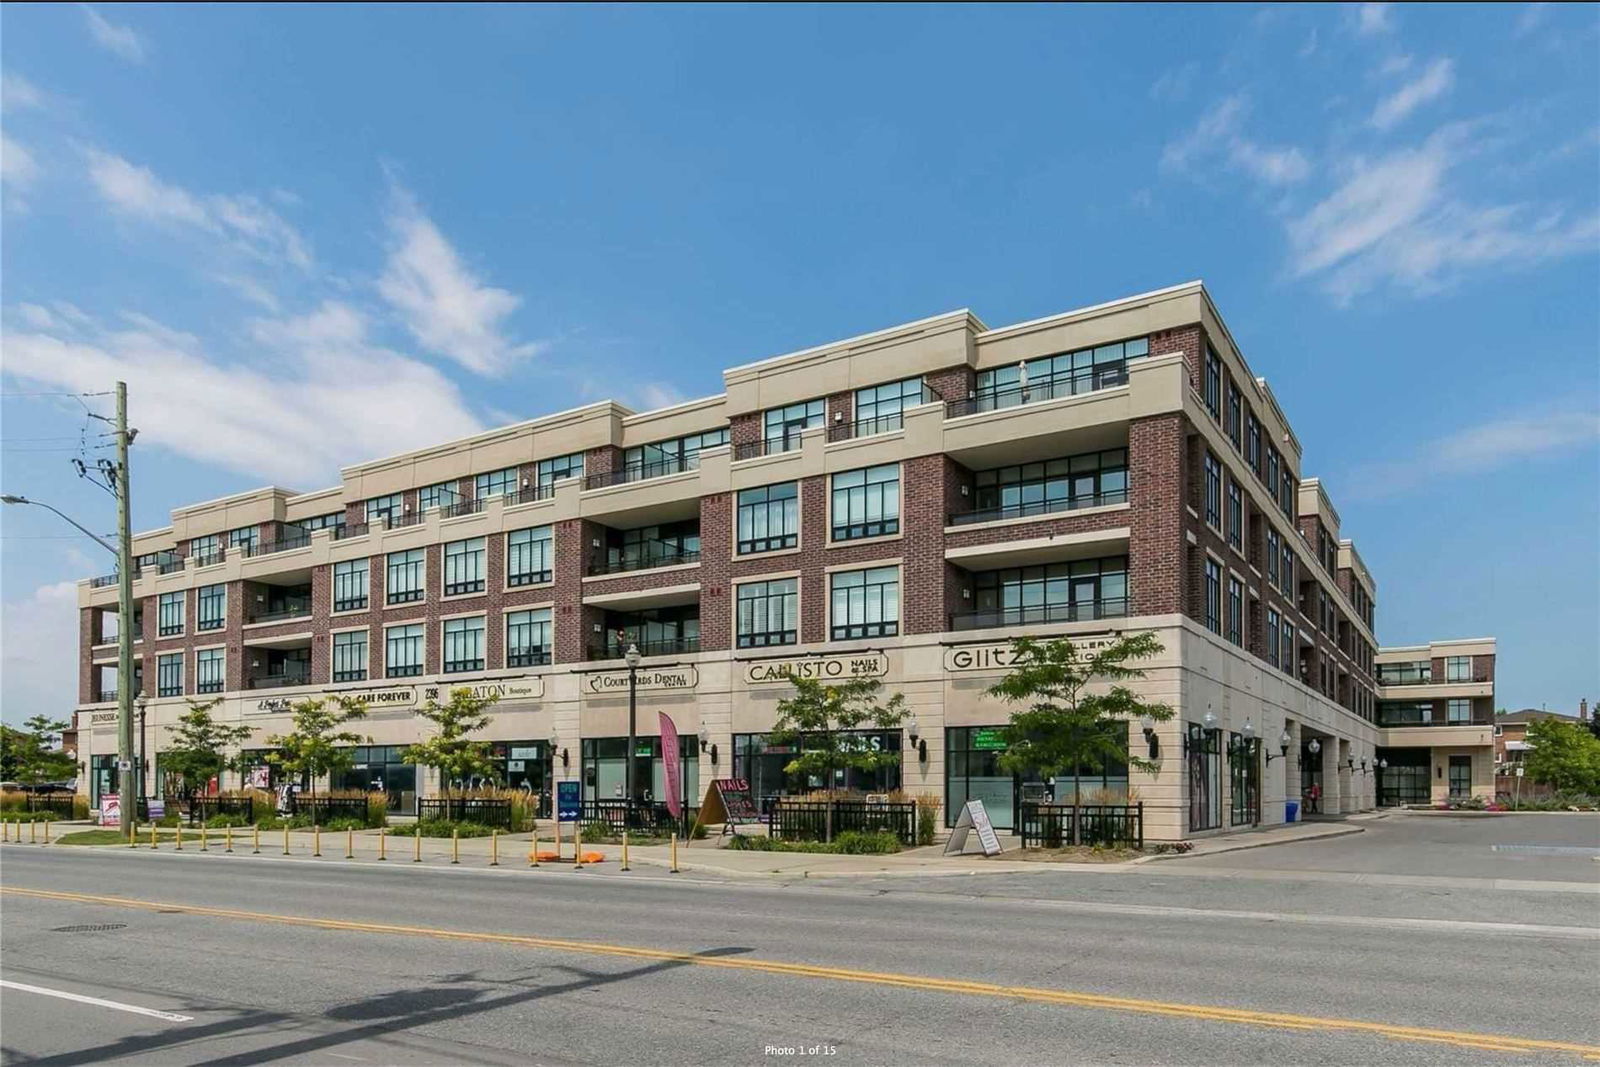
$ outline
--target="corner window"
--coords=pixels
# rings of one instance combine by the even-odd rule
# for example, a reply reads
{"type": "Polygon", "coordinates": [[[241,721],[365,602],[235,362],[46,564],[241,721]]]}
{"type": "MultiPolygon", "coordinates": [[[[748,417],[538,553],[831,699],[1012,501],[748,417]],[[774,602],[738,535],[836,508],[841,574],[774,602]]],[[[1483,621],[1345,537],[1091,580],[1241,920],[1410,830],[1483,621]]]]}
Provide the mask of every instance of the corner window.
{"type": "Polygon", "coordinates": [[[736,643],[739,648],[765,647],[796,644],[798,640],[798,583],[795,579],[745,582],[736,587],[736,643]]]}
{"type": "Polygon", "coordinates": [[[887,464],[833,475],[831,510],[832,539],[837,541],[896,534],[899,530],[900,486],[900,469],[898,464],[887,464]]]}
{"type": "Polygon", "coordinates": [[[446,620],[443,625],[443,673],[454,673],[483,670],[485,666],[485,616],[476,616],[468,618],[446,620]]]}
{"type": "Polygon", "coordinates": [[[450,596],[481,592],[485,589],[485,552],[486,539],[482,537],[447,543],[444,550],[444,594],[450,596]]]}
{"type": "Polygon", "coordinates": [[[514,531],[507,535],[507,585],[513,587],[551,582],[553,573],[553,529],[550,525],[514,531]]]}
{"type": "Polygon", "coordinates": [[[1471,662],[1471,657],[1465,656],[1445,657],[1445,681],[1450,682],[1467,682],[1473,680],[1471,662]]]}
{"type": "Polygon", "coordinates": [[[834,573],[831,577],[831,639],[836,640],[891,636],[899,634],[900,603],[898,567],[889,566],[856,571],[834,573]]]}

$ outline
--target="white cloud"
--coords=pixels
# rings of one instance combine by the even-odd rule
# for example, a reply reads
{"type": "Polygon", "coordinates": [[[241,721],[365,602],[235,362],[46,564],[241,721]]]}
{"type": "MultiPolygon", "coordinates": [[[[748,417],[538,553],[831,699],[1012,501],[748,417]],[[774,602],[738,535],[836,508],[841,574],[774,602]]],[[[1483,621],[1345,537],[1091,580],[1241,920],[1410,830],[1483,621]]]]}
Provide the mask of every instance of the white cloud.
{"type": "Polygon", "coordinates": [[[0,134],[0,183],[5,184],[7,194],[23,192],[37,179],[40,169],[32,153],[25,147],[10,137],[0,134]]]}
{"type": "Polygon", "coordinates": [[[1392,5],[1388,3],[1361,3],[1356,11],[1357,29],[1361,35],[1375,35],[1393,31],[1392,5]]]}
{"type": "Polygon", "coordinates": [[[99,14],[94,8],[85,5],[83,9],[88,29],[93,40],[103,48],[131,62],[142,63],[146,55],[146,48],[143,38],[129,27],[112,23],[99,14]]]}
{"type": "MultiPolygon", "coordinates": [[[[125,315],[125,325],[111,329],[93,321],[74,325],[57,318],[53,328],[4,333],[5,372],[21,380],[67,389],[98,389],[108,380],[128,381],[131,419],[140,429],[139,445],[166,448],[198,462],[281,483],[309,487],[335,480],[339,465],[471,434],[481,428],[452,383],[432,367],[370,342],[365,317],[347,305],[329,301],[308,316],[254,322],[251,335],[263,350],[258,364],[224,364],[208,355],[197,338],[140,315],[125,315]]],[[[32,325],[44,320],[32,311],[24,317],[32,325]]]]}
{"type": "Polygon", "coordinates": [[[14,73],[6,73],[0,79],[0,110],[11,112],[45,107],[48,99],[45,93],[22,76],[14,73]]]}
{"type": "Polygon", "coordinates": [[[1450,90],[1454,83],[1454,64],[1449,58],[1441,58],[1430,64],[1422,74],[1379,102],[1371,118],[1372,125],[1385,131],[1401,122],[1420,106],[1442,96],[1450,90]]]}
{"type": "Polygon", "coordinates": [[[509,291],[484,284],[464,264],[455,249],[405,190],[395,187],[388,222],[394,243],[378,288],[420,344],[431,351],[453,359],[474,372],[489,375],[501,374],[517,361],[535,354],[543,347],[535,343],[515,343],[504,334],[504,321],[520,304],[522,299],[509,291]]]}
{"type": "Polygon", "coordinates": [[[248,195],[197,194],[162,180],[152,171],[113,154],[93,149],[88,151],[89,175],[101,197],[117,212],[148,221],[192,227],[225,240],[230,244],[258,259],[284,262],[308,270],[313,262],[305,240],[293,226],[256,198],[248,195]]]}
{"type": "Polygon", "coordinates": [[[1265,146],[1244,136],[1242,126],[1250,107],[1248,97],[1236,93],[1219,101],[1204,113],[1190,132],[1165,146],[1162,165],[1169,170],[1183,171],[1221,156],[1229,166],[1267,184],[1284,185],[1299,182],[1310,174],[1310,164],[1303,152],[1295,146],[1265,146]]]}
{"type": "Polygon", "coordinates": [[[1190,61],[1179,66],[1167,69],[1152,84],[1148,92],[1151,99],[1162,101],[1181,101],[1188,96],[1200,68],[1198,61],[1190,61]]]}
{"type": "Polygon", "coordinates": [[[1549,8],[1549,3],[1528,3],[1519,16],[1514,34],[1520,38],[1532,32],[1542,24],[1549,8]]]}
{"type": "Polygon", "coordinates": [[[37,713],[69,721],[77,703],[78,612],[76,582],[70,580],[40,586],[24,599],[5,602],[0,608],[0,626],[4,632],[3,652],[0,656],[0,666],[3,670],[3,694],[0,698],[7,723],[18,724],[37,713]]]}
{"type": "Polygon", "coordinates": [[[1486,473],[1544,455],[1554,455],[1600,444],[1600,412],[1563,410],[1497,416],[1426,443],[1403,459],[1371,465],[1359,471],[1355,480],[1358,494],[1368,499],[1398,495],[1417,486],[1443,478],[1486,473]]]}
{"type": "Polygon", "coordinates": [[[1449,171],[1473,151],[1466,126],[1448,127],[1418,147],[1398,150],[1373,160],[1356,160],[1342,184],[1303,214],[1286,219],[1293,273],[1302,277],[1321,276],[1328,291],[1341,303],[1388,282],[1417,293],[1433,292],[1447,286],[1469,270],[1492,264],[1523,265],[1594,249],[1600,240],[1600,215],[1571,218],[1557,208],[1536,209],[1528,204],[1472,204],[1453,192],[1448,183],[1449,171]]]}

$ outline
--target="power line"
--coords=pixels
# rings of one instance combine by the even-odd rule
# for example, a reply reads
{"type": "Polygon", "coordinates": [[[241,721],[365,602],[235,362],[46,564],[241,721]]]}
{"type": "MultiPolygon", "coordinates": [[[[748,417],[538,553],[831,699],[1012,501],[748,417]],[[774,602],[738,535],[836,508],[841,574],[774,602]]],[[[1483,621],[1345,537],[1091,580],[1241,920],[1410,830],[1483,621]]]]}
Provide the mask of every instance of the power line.
{"type": "Polygon", "coordinates": [[[87,392],[72,392],[40,391],[38,392],[8,392],[0,393],[0,398],[8,399],[12,398],[61,396],[80,397],[108,396],[113,395],[111,391],[87,392]]]}

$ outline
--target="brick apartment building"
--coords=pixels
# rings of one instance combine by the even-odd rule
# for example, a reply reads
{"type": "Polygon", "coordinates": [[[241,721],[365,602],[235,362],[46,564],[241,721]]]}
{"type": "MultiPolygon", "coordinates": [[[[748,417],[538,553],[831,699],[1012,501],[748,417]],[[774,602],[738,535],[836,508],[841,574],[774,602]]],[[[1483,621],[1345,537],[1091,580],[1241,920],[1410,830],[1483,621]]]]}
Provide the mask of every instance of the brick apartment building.
{"type": "MultiPolygon", "coordinates": [[[[899,766],[845,782],[854,789],[937,792],[950,819],[967,798],[984,798],[997,826],[1010,827],[1023,784],[996,767],[1006,707],[983,692],[1004,672],[1008,638],[1027,633],[1100,641],[1120,631],[1152,631],[1163,645],[1142,688],[1179,712],[1168,724],[1127,724],[1136,752],[1159,746],[1157,773],[1096,765],[1031,789],[1143,801],[1150,838],[1176,839],[1283,821],[1286,798],[1335,814],[1373,806],[1389,765],[1414,767],[1416,749],[1441,753],[1453,789],[1462,751],[1471,756],[1471,791],[1491,789],[1490,748],[1458,734],[1452,712],[1390,730],[1379,712],[1392,697],[1454,699],[1429,687],[1397,694],[1377,672],[1376,587],[1319,481],[1305,477],[1300,443],[1265,382],[1251,371],[1200,282],[996,329],[964,310],[729,369],[723,394],[642,413],[606,401],[344,469],[340,485],[306,494],[272,487],[174,509],[171,526],[136,538],[140,678],[154,791],[164,735],[189,698],[221,696],[223,717],[255,727],[251,751],[288,726],[287,705],[307,695],[345,691],[369,699],[371,743],[336,785],[385,789],[399,810],[439,784],[399,761],[400,747],[420,736],[415,707],[442,687],[478,685],[501,696],[490,731],[507,780],[539,790],[576,777],[588,799],[620,796],[627,736],[625,647],[640,646],[640,776],[658,800],[664,783],[656,711],[670,712],[680,734],[690,803],[712,777],[745,777],[763,798],[816,785],[784,775],[789,751],[766,740],[790,672],[873,676],[907,697],[914,725],[858,741],[902,753],[899,766]]],[[[81,583],[80,755],[94,796],[115,785],[115,580],[81,583]]],[[[1474,682],[1492,685],[1493,642],[1467,642],[1474,682]]],[[[1457,652],[1436,644],[1428,665],[1444,679],[1457,652]]]]}

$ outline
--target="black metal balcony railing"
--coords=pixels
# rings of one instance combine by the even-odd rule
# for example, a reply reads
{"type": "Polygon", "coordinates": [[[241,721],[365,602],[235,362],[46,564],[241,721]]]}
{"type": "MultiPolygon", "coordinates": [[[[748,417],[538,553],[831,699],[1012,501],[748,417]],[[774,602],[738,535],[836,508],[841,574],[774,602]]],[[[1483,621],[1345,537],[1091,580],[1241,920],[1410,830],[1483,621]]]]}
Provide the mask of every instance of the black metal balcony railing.
{"type": "Polygon", "coordinates": [[[590,474],[585,477],[585,489],[593,489],[646,480],[697,469],[699,465],[699,452],[695,451],[681,456],[671,457],[651,463],[625,464],[616,470],[590,474]]]}
{"type": "Polygon", "coordinates": [[[246,547],[244,555],[248,558],[271,554],[309,546],[310,542],[310,535],[305,533],[287,535],[272,541],[257,542],[246,547]]]}
{"type": "Polygon", "coordinates": [[[507,653],[506,661],[508,667],[526,667],[547,665],[551,662],[552,656],[551,650],[547,647],[539,649],[511,651],[507,653]]]}
{"type": "Polygon", "coordinates": [[[620,573],[693,563],[701,560],[700,550],[681,550],[662,549],[637,555],[627,555],[592,561],[588,573],[594,575],[620,573]]]}
{"type": "Polygon", "coordinates": [[[980,391],[972,397],[948,402],[945,417],[953,418],[997,410],[1126,385],[1128,380],[1126,361],[1119,361],[1059,374],[1002,389],[980,391]]]}
{"type": "MultiPolygon", "coordinates": [[[[700,651],[700,637],[696,635],[650,641],[631,642],[643,656],[654,656],[693,653],[700,651]]],[[[587,659],[592,661],[623,658],[630,642],[612,643],[601,646],[590,646],[587,650],[587,659]]]]}
{"type": "Polygon", "coordinates": [[[731,458],[736,461],[767,455],[781,454],[798,450],[802,444],[802,433],[798,431],[779,436],[768,437],[734,446],[731,458]]]}
{"type": "MultiPolygon", "coordinates": [[[[114,585],[118,583],[118,573],[95,577],[90,580],[91,588],[96,588],[114,585]]],[[[131,572],[133,580],[137,580],[142,574],[142,570],[136,567],[131,572]]]]}
{"type": "Polygon", "coordinates": [[[340,540],[367,535],[370,528],[368,523],[349,523],[333,527],[333,540],[340,540]]]}
{"type": "Polygon", "coordinates": [[[389,513],[386,517],[386,524],[389,529],[398,529],[422,524],[426,517],[425,512],[418,511],[401,514],[389,513]]]}
{"type": "Polygon", "coordinates": [[[197,552],[189,556],[195,567],[203,567],[222,563],[226,558],[226,549],[219,548],[207,551],[197,552]]]}
{"type": "Polygon", "coordinates": [[[102,690],[99,695],[99,702],[106,703],[117,702],[120,691],[113,689],[109,690],[102,690]]]}
{"type": "MultiPolygon", "coordinates": [[[[832,424],[828,429],[827,440],[833,442],[897,431],[904,427],[904,411],[889,413],[852,422],[840,422],[832,424]]],[[[936,391],[924,384],[918,404],[923,405],[943,402],[944,398],[936,391]]]]}
{"type": "Polygon", "coordinates": [[[441,517],[446,518],[456,517],[479,513],[485,508],[487,498],[473,498],[465,500],[460,500],[440,508],[441,517]]]}
{"type": "Polygon", "coordinates": [[[303,617],[310,615],[312,610],[311,599],[307,597],[281,601],[278,606],[253,613],[249,621],[253,623],[271,622],[303,617]]]}
{"type": "Polygon", "coordinates": [[[954,614],[950,619],[950,630],[957,631],[1013,626],[1085,621],[1124,617],[1128,614],[1129,602],[1126,597],[1064,604],[995,609],[954,614]]]}
{"type": "Polygon", "coordinates": [[[531,503],[541,500],[553,498],[555,490],[553,483],[547,485],[531,486],[521,490],[511,497],[511,502],[517,504],[531,503]]]}
{"type": "Polygon", "coordinates": [[[1380,687],[1389,687],[1435,685],[1453,685],[1479,683],[1485,683],[1491,681],[1488,671],[1473,671],[1470,677],[1434,679],[1430,676],[1405,676],[1398,678],[1386,677],[1381,674],[1375,679],[1380,687]]]}
{"type": "Polygon", "coordinates": [[[247,688],[256,689],[311,685],[310,671],[298,671],[271,672],[247,678],[247,688]]]}
{"type": "Polygon", "coordinates": [[[1093,495],[1008,505],[950,514],[948,518],[949,525],[956,526],[1019,518],[1043,516],[1086,508],[1124,503],[1128,501],[1127,490],[1118,490],[1093,495]]]}
{"type": "Polygon", "coordinates": [[[1420,728],[1474,726],[1493,726],[1493,715],[1474,713],[1469,719],[1461,720],[1433,719],[1399,719],[1392,717],[1379,716],[1375,724],[1381,728],[1420,728]]]}

